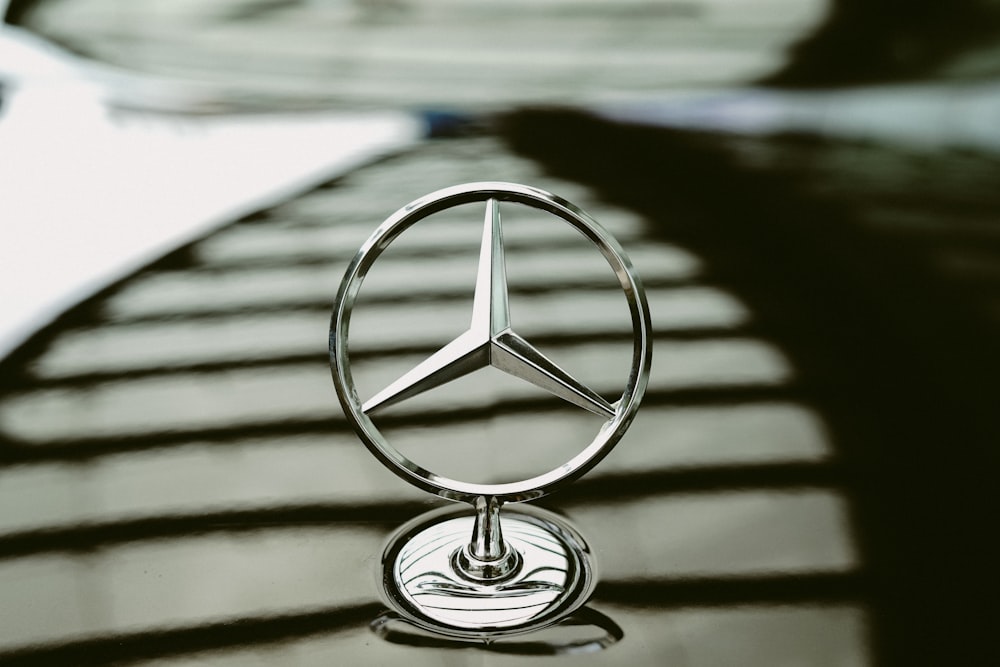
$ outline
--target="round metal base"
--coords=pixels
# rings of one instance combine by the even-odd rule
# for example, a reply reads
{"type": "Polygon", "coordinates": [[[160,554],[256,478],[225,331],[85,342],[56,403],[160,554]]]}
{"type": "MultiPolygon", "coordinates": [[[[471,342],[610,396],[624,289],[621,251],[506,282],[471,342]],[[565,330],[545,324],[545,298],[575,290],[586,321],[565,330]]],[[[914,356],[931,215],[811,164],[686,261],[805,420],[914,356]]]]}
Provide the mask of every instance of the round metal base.
{"type": "Polygon", "coordinates": [[[387,601],[402,616],[419,627],[448,636],[485,639],[534,631],[559,622],[586,602],[596,582],[596,575],[589,549],[582,537],[567,522],[551,512],[528,506],[502,511],[503,535],[508,548],[516,551],[515,566],[492,580],[470,575],[462,571],[475,519],[468,508],[448,508],[423,515],[405,525],[391,537],[383,553],[382,582],[387,601]]]}

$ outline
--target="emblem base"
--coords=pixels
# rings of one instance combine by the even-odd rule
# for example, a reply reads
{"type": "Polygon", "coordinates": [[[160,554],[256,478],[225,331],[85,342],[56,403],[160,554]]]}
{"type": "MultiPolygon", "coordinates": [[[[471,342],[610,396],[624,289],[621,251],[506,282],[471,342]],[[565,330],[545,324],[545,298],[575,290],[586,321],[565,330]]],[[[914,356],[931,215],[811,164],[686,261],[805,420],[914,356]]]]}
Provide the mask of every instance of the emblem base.
{"type": "Polygon", "coordinates": [[[507,547],[516,553],[516,567],[500,577],[483,580],[468,576],[459,562],[467,552],[476,519],[466,508],[447,508],[422,515],[400,528],[388,541],[382,557],[382,583],[386,601],[402,616],[418,627],[447,636],[462,638],[492,638],[535,631],[557,623],[587,602],[596,582],[596,574],[589,548],[581,536],[567,522],[551,512],[533,507],[523,506],[503,512],[504,539],[507,547]]]}

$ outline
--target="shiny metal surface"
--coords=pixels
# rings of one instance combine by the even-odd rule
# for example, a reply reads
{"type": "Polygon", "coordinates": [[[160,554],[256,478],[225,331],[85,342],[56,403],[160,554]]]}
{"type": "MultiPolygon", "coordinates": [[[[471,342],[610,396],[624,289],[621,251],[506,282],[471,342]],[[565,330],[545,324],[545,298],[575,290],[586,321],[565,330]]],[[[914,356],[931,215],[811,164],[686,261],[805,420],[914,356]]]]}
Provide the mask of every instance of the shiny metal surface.
{"type": "MultiPolygon", "coordinates": [[[[485,2],[130,3],[123,0],[33,1],[33,26],[81,52],[145,71],[208,77],[238,91],[249,108],[505,110],[513,103],[572,106],[654,95],[668,111],[676,91],[722,92],[719,106],[680,103],[681,116],[704,123],[747,120],[729,109],[761,110],[755,91],[729,88],[772,73],[787,58],[808,89],[779,94],[819,106],[821,136],[723,134],[691,129],[643,130],[565,117],[523,119],[499,135],[433,141],[228,227],[159,262],[73,312],[0,368],[0,525],[0,663],[242,667],[253,665],[491,665],[559,664],[844,667],[995,664],[996,550],[986,538],[995,521],[997,413],[997,160],[979,150],[949,151],[941,140],[958,128],[996,128],[969,117],[976,88],[937,86],[959,71],[954,60],[921,57],[961,40],[960,8],[976,1],[933,2],[942,12],[901,12],[889,2],[762,1],[497,3],[485,2]],[[657,363],[639,415],[620,446],[582,479],[544,500],[546,507],[570,514],[601,562],[600,580],[590,601],[555,627],[489,642],[439,637],[386,610],[371,576],[389,531],[429,509],[433,500],[388,473],[358,442],[331,395],[325,340],[333,290],[373,223],[398,203],[470,178],[527,182],[564,195],[596,216],[627,247],[642,276],[654,316],[657,363]],[[875,82],[889,61],[908,72],[905,87],[821,90],[815,65],[875,82]],[[918,152],[879,138],[865,122],[886,108],[868,101],[884,94],[892,137],[923,121],[918,152]],[[937,114],[909,108],[903,96],[937,89],[943,98],[937,114]],[[624,637],[604,656],[565,655],[614,639],[624,637]],[[922,66],[936,66],[935,87],[910,86],[922,66]],[[835,138],[829,128],[850,125],[853,139],[835,138]]],[[[498,483],[530,476],[571,458],[558,441],[589,442],[594,415],[557,399],[529,402],[534,386],[487,368],[517,390],[481,394],[478,373],[374,415],[395,447],[424,467],[457,479],[498,483]],[[504,468],[478,474],[472,463],[489,450],[509,452],[504,468]],[[468,408],[448,415],[452,398],[471,386],[468,408]]],[[[381,310],[357,345],[359,380],[372,364],[388,370],[361,391],[370,398],[467,327],[475,273],[454,268],[468,252],[473,269],[480,236],[430,235],[422,223],[405,254],[395,242],[366,281],[354,326],[360,333],[374,287],[381,310]],[[375,282],[393,259],[390,280],[375,282]]],[[[521,334],[606,397],[617,395],[622,344],[602,317],[617,288],[596,293],[594,276],[578,272],[590,252],[540,228],[518,239],[513,216],[504,217],[511,303],[521,334]],[[550,315],[533,329],[521,324],[524,312],[550,315]]],[[[992,61],[980,48],[965,76],[985,75],[992,61]]],[[[54,182],[44,192],[65,199],[54,182]]],[[[57,106],[51,120],[71,118],[57,106]]]]}
{"type": "Polygon", "coordinates": [[[599,224],[571,203],[542,190],[518,184],[485,182],[466,184],[434,192],[399,209],[372,234],[348,267],[336,299],[330,329],[330,360],[334,383],[340,402],[355,430],[376,457],[411,484],[445,498],[475,503],[478,497],[496,498],[500,503],[537,499],[580,476],[606,456],[631,423],[648,382],[652,348],[650,314],[641,283],[620,245],[599,224]],[[565,400],[607,418],[592,442],[571,460],[547,472],[522,481],[500,484],[474,484],[444,477],[419,466],[391,446],[369,416],[379,408],[408,398],[490,365],[539,386],[565,400]],[[626,295],[634,336],[631,366],[623,393],[612,404],[554,363],[513,330],[509,311],[499,202],[513,202],[537,208],[561,218],[590,240],[606,258],[626,295]],[[348,341],[351,313],[365,276],[379,255],[406,229],[430,215],[461,204],[487,201],[483,238],[470,328],[374,397],[362,403],[351,375],[348,341]]]}
{"type": "MultiPolygon", "coordinates": [[[[26,463],[5,468],[0,484],[5,556],[1,563],[4,656],[32,656],[26,664],[137,663],[173,666],[283,664],[523,665],[522,654],[547,655],[546,664],[570,665],[617,629],[624,638],[588,663],[644,665],[868,665],[869,607],[865,554],[858,552],[850,497],[837,481],[835,447],[823,430],[823,407],[801,402],[805,393],[776,353],[765,355],[748,308],[712,280],[722,251],[699,251],[641,235],[643,219],[513,158],[491,137],[428,144],[218,233],[171,263],[147,272],[90,307],[23,371],[31,383],[0,403],[8,455],[26,463]],[[332,396],[324,334],[329,323],[331,291],[393,192],[407,201],[470,173],[487,173],[569,194],[613,232],[639,267],[654,316],[657,361],[641,410],[622,443],[583,479],[544,499],[544,507],[565,513],[586,537],[600,564],[600,579],[589,602],[555,626],[491,641],[434,637],[387,609],[374,576],[388,532],[431,508],[434,498],[400,482],[361,447],[332,396]]],[[[502,204],[513,316],[536,321],[522,332],[549,354],[608,396],[628,359],[630,328],[608,318],[607,302],[622,298],[615,284],[597,283],[608,265],[577,232],[537,211],[502,204]],[[554,334],[582,322],[567,339],[554,334]]],[[[382,310],[356,348],[369,359],[354,368],[361,382],[373,364],[389,369],[363,391],[371,396],[468,326],[480,239],[482,204],[453,217],[469,234],[427,236],[423,224],[392,246],[366,281],[353,324],[361,332],[374,286],[382,310]],[[399,321],[419,329],[422,344],[403,355],[393,344],[409,334],[399,321]],[[451,260],[468,255],[465,271],[455,271],[451,260]],[[376,283],[392,261],[392,280],[376,283]],[[441,296],[425,300],[430,281],[441,296]]],[[[517,480],[569,458],[568,448],[544,451],[533,443],[588,442],[596,416],[558,399],[525,403],[535,386],[506,377],[525,392],[476,395],[467,402],[485,407],[444,417],[450,397],[505,374],[491,368],[389,409],[392,442],[431,470],[474,481],[479,454],[492,448],[519,454],[483,481],[517,480]]],[[[749,270],[732,277],[736,286],[754,284],[749,270]]]]}
{"type": "Polygon", "coordinates": [[[465,551],[474,518],[463,515],[464,509],[447,508],[430,512],[406,524],[389,541],[383,554],[383,584],[386,601],[416,626],[452,637],[485,639],[531,632],[558,622],[582,606],[592,592],[596,579],[589,547],[580,534],[567,522],[551,512],[524,505],[505,514],[504,525],[517,566],[487,581],[465,577],[462,565],[455,562],[465,551]]]}
{"type": "Polygon", "coordinates": [[[651,354],[650,317],[642,285],[617,241],[577,207],[545,191],[510,183],[473,183],[440,190],[403,207],[378,228],[349,266],[336,299],[330,333],[330,357],[337,394],[356,431],[372,452],[405,480],[445,498],[470,502],[476,511],[474,517],[435,513],[409,524],[391,540],[382,558],[383,580],[387,601],[418,626],[450,636],[484,638],[535,630],[557,622],[586,602],[595,582],[587,545],[566,522],[545,514],[507,513],[505,540],[499,511],[503,504],[541,497],[560,485],[582,474],[608,453],[631,423],[648,381],[651,354]],[[489,366],[535,385],[568,402],[606,419],[594,441],[572,460],[544,474],[522,481],[503,484],[474,484],[452,480],[422,468],[390,446],[368,415],[489,366]],[[556,214],[586,236],[605,256],[625,293],[633,326],[634,341],[631,367],[622,396],[613,404],[554,362],[514,330],[510,311],[500,201],[526,204],[556,214]],[[470,328],[362,404],[350,371],[348,339],[352,309],[364,277],[376,258],[401,232],[428,215],[463,203],[485,200],[485,211],[470,328]]]}
{"type": "Polygon", "coordinates": [[[453,567],[467,578],[480,582],[494,582],[507,578],[521,568],[522,563],[518,550],[504,540],[500,522],[500,502],[495,498],[479,497],[474,504],[476,512],[472,529],[472,539],[460,549],[455,551],[452,557],[453,567]]]}

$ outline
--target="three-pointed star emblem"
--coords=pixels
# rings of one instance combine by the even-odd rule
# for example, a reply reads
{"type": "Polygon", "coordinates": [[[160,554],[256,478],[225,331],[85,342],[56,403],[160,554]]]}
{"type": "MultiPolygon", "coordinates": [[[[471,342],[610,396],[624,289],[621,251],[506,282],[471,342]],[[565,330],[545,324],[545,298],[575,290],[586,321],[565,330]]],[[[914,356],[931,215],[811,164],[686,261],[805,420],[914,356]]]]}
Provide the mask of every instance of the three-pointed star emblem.
{"type": "Polygon", "coordinates": [[[486,202],[485,220],[470,328],[363,404],[362,411],[368,413],[404,400],[485,367],[491,366],[534,384],[567,401],[607,419],[615,417],[616,407],[574,378],[513,330],[510,320],[503,240],[499,204],[495,198],[486,202]]]}

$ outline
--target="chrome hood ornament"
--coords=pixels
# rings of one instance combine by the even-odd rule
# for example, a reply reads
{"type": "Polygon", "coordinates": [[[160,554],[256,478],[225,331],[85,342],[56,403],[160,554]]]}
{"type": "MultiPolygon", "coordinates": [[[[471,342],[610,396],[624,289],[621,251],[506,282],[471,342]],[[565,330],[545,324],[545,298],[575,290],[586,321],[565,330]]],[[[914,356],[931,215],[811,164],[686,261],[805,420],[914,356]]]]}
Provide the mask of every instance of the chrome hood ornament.
{"type": "Polygon", "coordinates": [[[621,247],[598,223],[572,204],[545,191],[514,183],[486,182],[465,184],[434,192],[399,209],[374,232],[349,265],[335,301],[330,330],[330,360],[335,388],[346,415],[363,442],[380,461],[409,483],[449,500],[468,502],[474,510],[448,508],[429,513],[403,526],[389,542],[383,555],[383,584],[387,600],[402,617],[424,629],[459,638],[484,638],[533,631],[556,623],[583,605],[597,581],[587,543],[565,520],[546,510],[527,507],[505,511],[501,530],[500,507],[539,498],[580,477],[600,461],[620,439],[634,418],[647,383],[651,356],[650,317],[642,285],[621,247]],[[605,419],[593,441],[568,462],[535,477],[513,483],[479,484],[450,479],[426,470],[397,451],[378,430],[370,415],[490,365],[605,419]],[[628,378],[621,396],[612,403],[559,366],[518,333],[510,313],[500,207],[510,201],[556,215],[581,233],[604,255],[625,294],[633,329],[632,359],[628,378]],[[351,313],[363,281],[376,259],[401,233],[424,218],[458,205],[485,201],[484,222],[470,326],[422,362],[367,400],[360,399],[352,377],[348,346],[351,313]]]}

